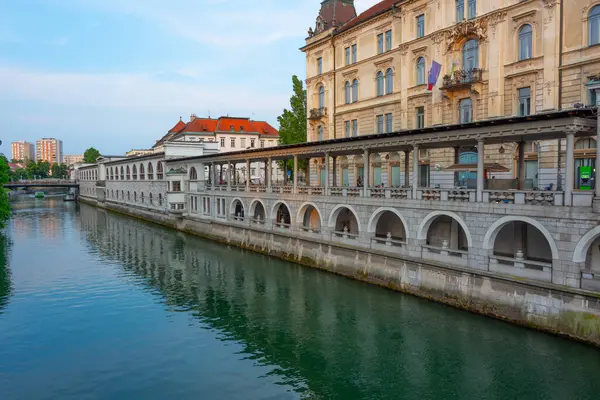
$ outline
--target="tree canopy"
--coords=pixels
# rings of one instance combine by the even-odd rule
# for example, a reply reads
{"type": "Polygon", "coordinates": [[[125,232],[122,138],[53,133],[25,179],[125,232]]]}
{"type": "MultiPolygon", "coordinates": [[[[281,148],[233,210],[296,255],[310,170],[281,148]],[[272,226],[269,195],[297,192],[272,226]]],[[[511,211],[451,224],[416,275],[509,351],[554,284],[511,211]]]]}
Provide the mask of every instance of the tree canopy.
{"type": "MultiPolygon", "coordinates": [[[[294,74],[292,78],[293,93],[290,99],[290,109],[284,109],[282,114],[277,119],[279,123],[279,132],[280,138],[279,143],[283,145],[299,143],[304,143],[307,139],[307,93],[303,86],[303,82],[294,74]]],[[[288,169],[293,169],[293,161],[288,161],[288,169]]],[[[305,162],[301,159],[299,168],[305,168],[305,162]]]]}
{"type": "Polygon", "coordinates": [[[100,152],[96,149],[94,147],[90,147],[85,151],[83,156],[85,164],[86,163],[96,163],[97,158],[101,156],[100,152]]]}
{"type": "MultiPolygon", "coordinates": [[[[7,190],[0,186],[0,228],[3,228],[10,217],[11,214],[9,198],[8,195],[7,190]]],[[[10,173],[10,169],[7,158],[3,155],[0,155],[0,185],[7,183],[9,181],[10,173]]]]}
{"type": "Polygon", "coordinates": [[[67,179],[68,177],[68,166],[65,164],[56,164],[56,163],[52,165],[51,170],[52,174],[52,178],[59,179],[67,179]]]}

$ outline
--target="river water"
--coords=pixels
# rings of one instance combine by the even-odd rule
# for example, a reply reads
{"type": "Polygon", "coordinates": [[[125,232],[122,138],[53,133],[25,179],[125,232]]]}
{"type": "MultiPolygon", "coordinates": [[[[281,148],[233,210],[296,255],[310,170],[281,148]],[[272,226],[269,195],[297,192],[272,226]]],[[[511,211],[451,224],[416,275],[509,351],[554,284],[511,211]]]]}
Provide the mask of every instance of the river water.
{"type": "Polygon", "coordinates": [[[0,241],[0,399],[459,399],[600,399],[600,350],[391,291],[204,240],[87,206],[62,202],[60,198],[33,199],[23,198],[13,204],[14,216],[0,241]]]}

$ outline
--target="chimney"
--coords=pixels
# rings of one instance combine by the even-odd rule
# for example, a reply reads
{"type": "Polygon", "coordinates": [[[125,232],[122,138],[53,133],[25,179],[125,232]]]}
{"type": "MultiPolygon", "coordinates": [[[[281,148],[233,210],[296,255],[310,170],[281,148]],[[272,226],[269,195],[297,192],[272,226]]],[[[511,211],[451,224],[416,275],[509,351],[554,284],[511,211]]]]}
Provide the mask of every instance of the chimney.
{"type": "Polygon", "coordinates": [[[192,113],[190,116],[190,122],[193,122],[196,118],[196,114],[192,113]]]}

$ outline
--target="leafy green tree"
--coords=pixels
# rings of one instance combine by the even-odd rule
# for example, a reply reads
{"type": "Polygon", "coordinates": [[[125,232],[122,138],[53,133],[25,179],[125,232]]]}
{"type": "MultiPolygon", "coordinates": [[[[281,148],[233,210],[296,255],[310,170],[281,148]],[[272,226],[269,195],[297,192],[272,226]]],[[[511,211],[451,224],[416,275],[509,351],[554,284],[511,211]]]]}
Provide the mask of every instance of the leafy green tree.
{"type": "Polygon", "coordinates": [[[84,163],[96,163],[97,158],[101,156],[100,152],[96,149],[93,147],[89,147],[84,153],[84,163]]]}
{"type": "Polygon", "coordinates": [[[58,164],[56,163],[51,166],[52,177],[56,179],[66,179],[68,174],[68,166],[65,164],[58,164]]]}
{"type": "MultiPolygon", "coordinates": [[[[11,213],[10,204],[7,190],[0,186],[0,228],[3,228],[10,217],[11,213]]],[[[10,169],[7,158],[1,154],[0,159],[0,185],[6,184],[9,180],[10,174],[10,169]]]]}
{"type": "MultiPolygon", "coordinates": [[[[290,109],[284,109],[282,114],[278,117],[280,141],[278,142],[282,145],[301,143],[307,142],[307,93],[303,86],[303,82],[295,75],[292,76],[293,94],[290,99],[290,109]]],[[[306,164],[304,159],[299,161],[299,168],[305,168],[306,164]]],[[[293,159],[288,162],[288,170],[293,170],[293,159]]],[[[284,167],[282,163],[280,167],[284,167]]]]}

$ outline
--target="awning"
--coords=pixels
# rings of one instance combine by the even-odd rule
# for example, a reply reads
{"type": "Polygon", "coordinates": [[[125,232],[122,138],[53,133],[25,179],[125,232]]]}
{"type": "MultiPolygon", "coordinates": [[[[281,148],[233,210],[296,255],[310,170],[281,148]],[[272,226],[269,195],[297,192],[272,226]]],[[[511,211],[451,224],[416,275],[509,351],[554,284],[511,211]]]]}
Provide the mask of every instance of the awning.
{"type": "MultiPolygon", "coordinates": [[[[475,172],[477,171],[477,164],[455,164],[443,169],[446,171],[475,172]]],[[[497,163],[489,163],[484,165],[484,170],[488,172],[509,172],[511,170],[497,163]]]]}

